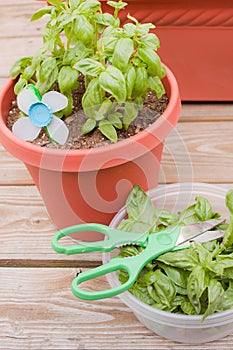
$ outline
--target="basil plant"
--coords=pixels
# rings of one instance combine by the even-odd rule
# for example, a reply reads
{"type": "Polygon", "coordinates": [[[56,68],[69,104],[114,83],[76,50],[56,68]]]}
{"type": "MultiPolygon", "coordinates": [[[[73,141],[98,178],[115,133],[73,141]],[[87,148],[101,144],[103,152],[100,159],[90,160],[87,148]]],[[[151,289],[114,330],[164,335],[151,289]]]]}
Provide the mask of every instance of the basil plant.
{"type": "Polygon", "coordinates": [[[108,1],[107,3],[113,10],[113,15],[109,13],[103,13],[100,2],[96,0],[48,0],[49,5],[34,13],[31,19],[33,21],[47,15],[48,20],[43,32],[43,45],[34,56],[20,58],[13,66],[10,71],[12,79],[20,76],[15,86],[16,95],[29,83],[33,83],[42,95],[57,85],[61,93],[67,96],[69,103],[62,115],[68,116],[72,111],[73,100],[72,93],[79,85],[79,75],[83,74],[85,85],[85,92],[82,99],[82,105],[87,118],[82,128],[82,133],[86,134],[98,127],[101,133],[113,142],[117,141],[117,129],[127,128],[136,117],[149,90],[155,92],[159,99],[165,92],[161,79],[165,76],[166,72],[156,51],[160,45],[159,38],[150,31],[156,27],[150,23],[141,24],[134,18],[128,15],[128,23],[122,26],[118,15],[120,10],[124,9],[127,3],[120,1],[108,1]]]}

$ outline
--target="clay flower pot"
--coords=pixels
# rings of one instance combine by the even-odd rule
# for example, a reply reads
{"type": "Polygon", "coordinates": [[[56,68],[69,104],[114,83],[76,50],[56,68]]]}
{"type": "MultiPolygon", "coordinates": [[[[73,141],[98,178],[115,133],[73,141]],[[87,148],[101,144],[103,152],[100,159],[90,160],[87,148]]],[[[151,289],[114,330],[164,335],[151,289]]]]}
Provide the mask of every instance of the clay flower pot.
{"type": "MultiPolygon", "coordinates": [[[[162,151],[165,138],[177,123],[181,107],[178,87],[176,80],[171,71],[167,68],[167,74],[163,82],[169,99],[169,103],[164,113],[150,127],[136,135],[120,142],[113,144],[92,149],[74,150],[56,150],[38,146],[22,140],[15,136],[6,126],[6,120],[14,95],[13,89],[15,81],[9,80],[0,93],[0,142],[12,155],[24,162],[36,185],[43,199],[49,215],[58,229],[79,223],[94,222],[108,224],[117,211],[122,207],[129,193],[134,185],[139,184],[145,190],[153,188],[157,185],[162,151]]],[[[97,239],[94,233],[89,239],[97,239]]]]}

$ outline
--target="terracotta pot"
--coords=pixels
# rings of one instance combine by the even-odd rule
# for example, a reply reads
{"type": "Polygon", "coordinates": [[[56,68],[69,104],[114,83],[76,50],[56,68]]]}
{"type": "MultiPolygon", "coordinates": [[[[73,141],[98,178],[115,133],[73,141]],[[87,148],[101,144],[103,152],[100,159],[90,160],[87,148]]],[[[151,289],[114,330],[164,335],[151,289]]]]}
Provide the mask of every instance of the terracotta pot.
{"type": "MultiPolygon", "coordinates": [[[[193,0],[189,1],[185,0],[127,0],[128,6],[119,13],[124,24],[127,20],[127,14],[129,13],[143,23],[147,22],[151,22],[156,25],[155,33],[159,36],[161,47],[158,51],[160,56],[172,70],[179,83],[181,98],[183,100],[202,100],[216,101],[233,100],[232,84],[233,78],[233,11],[232,0],[227,0],[223,1],[217,0],[193,0]]],[[[106,4],[107,0],[101,0],[103,11],[111,12],[111,8],[106,4]]]]}
{"type": "MultiPolygon", "coordinates": [[[[175,78],[168,68],[167,75],[163,82],[169,99],[169,103],[163,115],[147,129],[128,139],[114,144],[93,149],[77,150],[56,150],[37,146],[18,138],[6,127],[6,120],[14,95],[13,88],[14,82],[10,79],[0,93],[0,142],[12,155],[24,162],[36,185],[39,190],[52,221],[58,228],[62,228],[79,223],[96,222],[108,224],[117,211],[121,208],[134,185],[140,184],[144,190],[154,188],[157,184],[164,139],[177,123],[181,107],[178,86],[175,78]]],[[[97,237],[94,233],[89,239],[96,239],[97,237]]]]}

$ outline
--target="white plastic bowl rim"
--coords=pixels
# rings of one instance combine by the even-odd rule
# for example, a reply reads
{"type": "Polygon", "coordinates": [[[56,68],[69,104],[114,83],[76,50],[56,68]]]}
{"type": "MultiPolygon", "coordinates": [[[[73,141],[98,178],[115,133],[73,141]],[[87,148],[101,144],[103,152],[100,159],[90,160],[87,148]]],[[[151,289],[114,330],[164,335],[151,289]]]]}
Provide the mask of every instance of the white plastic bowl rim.
{"type": "MultiPolygon", "coordinates": [[[[209,328],[209,327],[225,325],[229,323],[233,322],[233,309],[229,309],[225,311],[213,314],[207,317],[203,323],[201,315],[185,315],[175,314],[160,310],[142,302],[127,291],[119,295],[120,299],[136,313],[152,321],[155,321],[165,325],[187,328],[209,328]]],[[[166,194],[173,194],[182,191],[186,191],[201,192],[203,196],[205,195],[213,195],[222,199],[224,199],[228,189],[220,186],[205,183],[191,182],[187,182],[185,183],[181,183],[165,185],[149,191],[147,192],[150,198],[156,198],[158,199],[162,197],[166,194]]],[[[109,226],[116,228],[126,215],[125,207],[122,207],[111,222],[109,226]]],[[[117,277],[117,273],[111,273],[106,276],[109,283],[112,288],[117,287],[120,283],[117,277]]],[[[103,263],[109,262],[110,257],[110,253],[103,253],[103,263]]]]}

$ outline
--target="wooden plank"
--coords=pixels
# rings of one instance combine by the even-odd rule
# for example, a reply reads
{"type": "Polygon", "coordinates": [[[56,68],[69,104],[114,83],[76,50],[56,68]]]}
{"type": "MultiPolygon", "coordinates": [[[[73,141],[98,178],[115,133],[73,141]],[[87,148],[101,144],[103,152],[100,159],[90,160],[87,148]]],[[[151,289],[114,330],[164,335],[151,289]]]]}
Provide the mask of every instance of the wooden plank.
{"type": "Polygon", "coordinates": [[[51,249],[51,239],[56,230],[55,226],[51,222],[48,216],[42,200],[37,190],[34,186],[0,186],[0,266],[87,266],[99,264],[101,260],[101,254],[95,253],[83,255],[74,255],[68,257],[62,254],[58,254],[51,249]]]}
{"type": "Polygon", "coordinates": [[[0,38],[0,43],[1,47],[4,47],[4,49],[1,53],[0,60],[0,77],[3,78],[8,78],[10,69],[15,61],[21,57],[34,55],[39,48],[40,48],[42,41],[43,40],[39,37],[30,37],[29,35],[29,37],[9,39],[7,38],[0,38]]]}
{"type": "MultiPolygon", "coordinates": [[[[5,49],[1,51],[0,60],[0,79],[6,79],[9,75],[9,71],[13,63],[22,56],[33,55],[42,44],[42,40],[41,35],[46,19],[42,19],[35,22],[30,22],[31,15],[38,9],[46,5],[42,2],[32,1],[11,0],[0,4],[0,18],[1,22],[0,45],[5,49]]],[[[0,80],[0,89],[3,84],[0,80]]]]}
{"type": "MultiPolygon", "coordinates": [[[[233,349],[233,335],[217,341],[202,345],[192,345],[176,343],[161,337],[149,330],[138,321],[130,309],[120,301],[118,297],[96,301],[83,301],[74,297],[70,290],[71,283],[76,274],[76,269],[42,269],[38,268],[26,269],[0,268],[0,275],[0,348],[9,350],[22,349],[58,350],[81,349],[134,349],[179,350],[184,349],[188,350],[199,349],[206,350],[233,349]]],[[[97,281],[93,280],[86,285],[88,289],[95,290],[100,284],[102,288],[109,288],[104,277],[97,281]]]]}
{"type": "Polygon", "coordinates": [[[215,102],[209,103],[188,103],[182,102],[182,109],[180,118],[179,122],[197,122],[199,123],[205,121],[211,121],[215,122],[222,121],[233,121],[233,103],[213,103],[215,102]]]}
{"type": "MultiPolygon", "coordinates": [[[[41,0],[7,0],[7,5],[12,6],[20,7],[21,5],[26,4],[29,6],[33,6],[34,4],[38,2],[38,3],[43,5],[43,0],[39,1],[41,0]]],[[[0,4],[0,8],[6,6],[6,2],[2,0],[1,0],[0,4]]]]}
{"type": "Polygon", "coordinates": [[[160,176],[160,183],[184,181],[193,181],[216,182],[224,183],[227,182],[232,182],[233,164],[232,139],[233,122],[225,122],[214,123],[212,122],[192,123],[179,123],[177,127],[169,136],[165,141],[165,145],[162,157],[160,176]]]}
{"type": "Polygon", "coordinates": [[[25,165],[20,161],[15,158],[11,155],[0,145],[0,185],[13,185],[11,184],[18,185],[26,184],[28,185],[33,184],[33,181],[31,177],[26,169],[25,165]]]}
{"type": "Polygon", "coordinates": [[[33,1],[30,2],[25,0],[25,4],[21,1],[10,3],[8,1],[0,4],[0,12],[1,28],[5,28],[0,33],[0,38],[6,38],[27,37],[41,36],[42,32],[42,28],[46,20],[41,18],[40,20],[31,22],[30,19],[34,12],[43,7],[47,5],[43,2],[33,1]]]}

